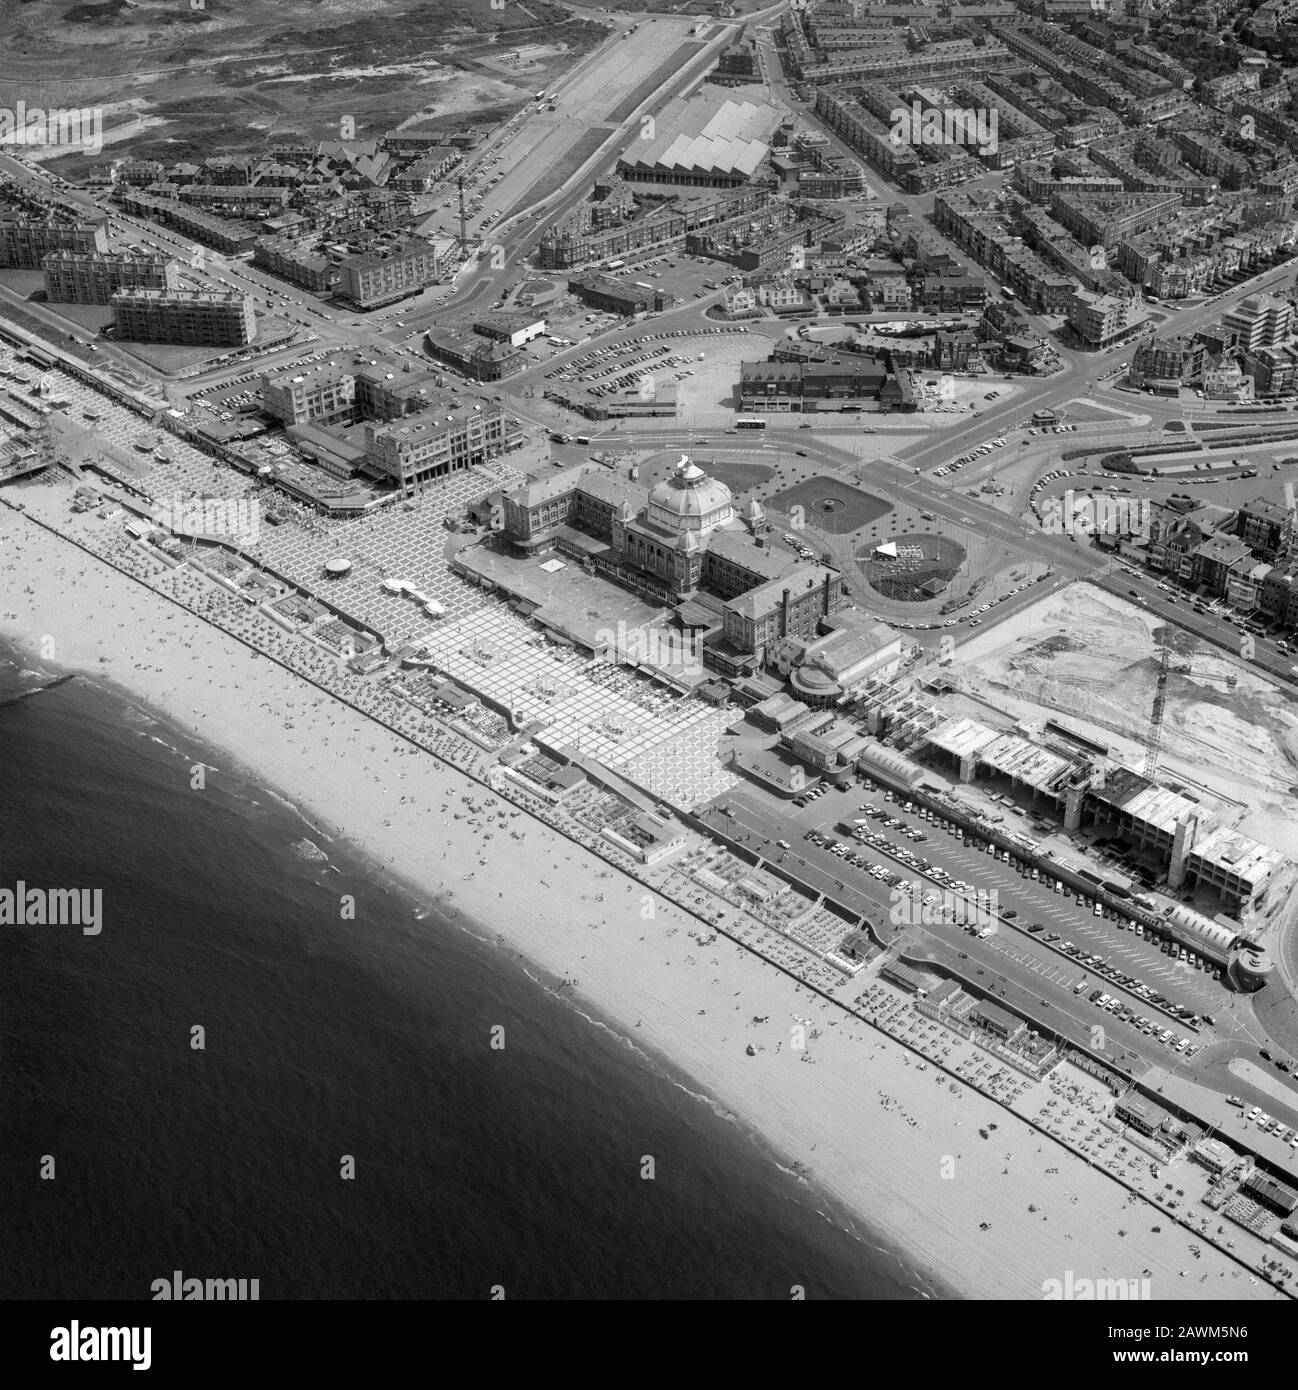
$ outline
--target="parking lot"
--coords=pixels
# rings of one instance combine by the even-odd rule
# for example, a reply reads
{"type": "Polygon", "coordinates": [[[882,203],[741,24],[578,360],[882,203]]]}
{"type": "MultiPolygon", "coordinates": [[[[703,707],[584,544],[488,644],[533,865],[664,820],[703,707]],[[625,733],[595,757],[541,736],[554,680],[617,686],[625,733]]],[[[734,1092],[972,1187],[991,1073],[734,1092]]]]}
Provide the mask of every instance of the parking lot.
{"type": "Polygon", "coordinates": [[[1002,851],[995,857],[966,836],[941,829],[939,812],[905,811],[905,796],[858,784],[841,791],[822,784],[787,807],[788,841],[803,841],[784,856],[829,868],[828,860],[840,861],[839,875],[885,904],[899,882],[917,877],[951,893],[995,891],[1002,921],[996,937],[970,945],[971,952],[1009,954],[1026,969],[1071,988],[1088,981],[1080,996],[1106,1028],[1131,1027],[1133,1041],[1142,1027],[1144,1051],[1163,1051],[1162,1030],[1170,1031],[1169,1058],[1176,1042],[1186,1039],[1182,1057],[1198,1044],[1204,1019],[1227,1007],[1229,996],[1213,968],[1169,955],[1170,943],[1150,940],[1123,926],[1123,920],[1046,878],[1040,868],[1034,881],[1029,867],[1002,851]],[[1089,995],[1098,988],[1130,1012],[1124,1016],[1101,1008],[1089,995]],[[859,844],[835,825],[854,824],[859,844]]]}
{"type": "MultiPolygon", "coordinates": [[[[668,385],[684,389],[696,376],[707,380],[707,391],[712,391],[709,362],[722,350],[742,345],[749,330],[741,324],[664,330],[643,334],[631,340],[589,347],[579,355],[556,363],[544,374],[551,391],[593,402],[631,392],[649,396],[664,394],[668,385]]],[[[764,343],[759,339],[749,351],[756,353],[764,351],[764,343]]]]}

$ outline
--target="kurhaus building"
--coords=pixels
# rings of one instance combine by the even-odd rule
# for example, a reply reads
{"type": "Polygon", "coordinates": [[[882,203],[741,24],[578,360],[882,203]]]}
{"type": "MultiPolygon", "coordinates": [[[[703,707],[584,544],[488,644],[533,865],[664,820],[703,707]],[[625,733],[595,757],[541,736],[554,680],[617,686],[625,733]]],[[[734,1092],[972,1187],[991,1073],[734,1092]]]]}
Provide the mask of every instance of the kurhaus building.
{"type": "Polygon", "coordinates": [[[822,565],[802,562],[764,543],[765,517],[759,503],[751,502],[742,519],[736,515],[730,489],[683,456],[672,475],[648,491],[631,481],[580,466],[531,482],[504,497],[504,537],[515,552],[533,556],[556,550],[576,558],[595,571],[663,603],[677,606],[682,623],[701,634],[708,665],[735,676],[764,663],[781,638],[814,635],[823,619],[843,605],[841,574],[822,565]]]}

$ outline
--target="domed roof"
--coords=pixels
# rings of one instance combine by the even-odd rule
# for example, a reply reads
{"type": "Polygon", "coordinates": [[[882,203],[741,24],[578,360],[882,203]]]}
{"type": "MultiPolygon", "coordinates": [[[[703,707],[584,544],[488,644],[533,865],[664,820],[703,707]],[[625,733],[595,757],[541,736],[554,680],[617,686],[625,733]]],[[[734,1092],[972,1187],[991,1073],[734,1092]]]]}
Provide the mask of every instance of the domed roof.
{"type": "Polygon", "coordinates": [[[659,520],[665,520],[664,513],[677,518],[697,520],[730,508],[732,496],[729,487],[705,473],[684,454],[672,475],[654,487],[649,496],[650,511],[659,520]]]}

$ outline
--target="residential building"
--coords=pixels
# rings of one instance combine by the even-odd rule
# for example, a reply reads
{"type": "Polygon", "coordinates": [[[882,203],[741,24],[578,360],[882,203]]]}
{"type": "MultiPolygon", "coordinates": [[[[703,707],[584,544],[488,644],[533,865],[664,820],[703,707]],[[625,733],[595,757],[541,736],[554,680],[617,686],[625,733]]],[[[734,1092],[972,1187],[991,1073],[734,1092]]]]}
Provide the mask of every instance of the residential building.
{"type": "Polygon", "coordinates": [[[66,250],[48,253],[43,259],[46,296],[48,301],[107,305],[117,290],[127,288],[175,290],[180,288],[179,268],[175,260],[164,254],[146,253],[75,252],[66,250]]]}
{"type": "Polygon", "coordinates": [[[1132,300],[1124,296],[1102,295],[1079,289],[1074,294],[1068,309],[1068,322],[1084,346],[1093,349],[1107,346],[1122,336],[1129,326],[1132,300]]]}
{"type": "Polygon", "coordinates": [[[392,303],[416,294],[424,288],[442,279],[448,268],[444,258],[432,244],[420,238],[412,238],[387,250],[370,252],[343,260],[339,267],[339,295],[359,309],[369,309],[392,303]]]}
{"type": "Polygon", "coordinates": [[[111,300],[114,316],[114,336],[121,340],[200,346],[243,346],[256,338],[256,322],[250,297],[241,293],[174,290],[123,290],[116,291],[111,300]]]}
{"type": "Polygon", "coordinates": [[[102,222],[71,222],[17,215],[0,216],[0,266],[36,270],[42,269],[44,259],[49,253],[66,251],[82,255],[108,252],[108,241],[102,222]]]}

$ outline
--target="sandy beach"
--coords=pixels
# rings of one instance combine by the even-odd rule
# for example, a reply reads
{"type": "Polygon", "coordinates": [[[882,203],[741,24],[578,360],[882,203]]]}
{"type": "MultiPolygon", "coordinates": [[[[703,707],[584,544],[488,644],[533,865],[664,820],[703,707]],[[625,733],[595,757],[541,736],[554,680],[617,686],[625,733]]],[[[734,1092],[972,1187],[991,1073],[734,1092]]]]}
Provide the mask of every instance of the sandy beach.
{"type": "MultiPolygon", "coordinates": [[[[661,898],[644,914],[644,886],[509,806],[491,792],[7,507],[0,506],[0,632],[26,650],[39,670],[73,670],[117,685],[209,745],[291,800],[328,835],[357,849],[425,900],[449,903],[463,925],[540,967],[597,1026],[604,1022],[670,1068],[681,1084],[762,1136],[780,1157],[910,1255],[916,1267],[971,1298],[1042,1298],[1044,1281],[1066,1276],[1135,1279],[1148,1269],[1152,1298],[1277,1298],[1279,1293],[1052,1140],[965,1085],[956,1096],[930,1066],[921,1074],[913,1054],[722,937],[702,948],[689,934],[699,923],[661,898]],[[804,1052],[790,1046],[792,1026],[809,1018],[811,1042],[804,1052]]],[[[182,749],[178,778],[201,751],[182,749]]]]}

